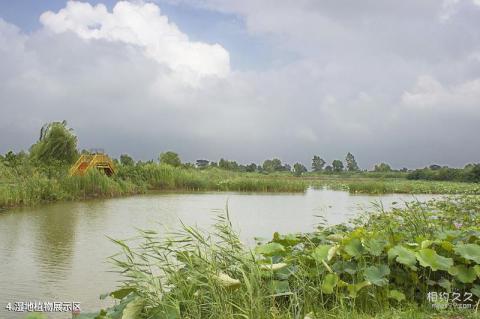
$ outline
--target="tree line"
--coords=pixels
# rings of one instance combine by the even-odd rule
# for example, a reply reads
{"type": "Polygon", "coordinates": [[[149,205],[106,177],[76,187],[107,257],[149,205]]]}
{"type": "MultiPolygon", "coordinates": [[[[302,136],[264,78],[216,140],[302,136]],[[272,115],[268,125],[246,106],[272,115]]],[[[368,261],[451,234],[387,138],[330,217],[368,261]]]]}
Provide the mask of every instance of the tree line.
{"type": "MultiPolygon", "coordinates": [[[[198,169],[217,168],[230,171],[266,173],[283,172],[291,172],[296,176],[300,176],[308,172],[338,174],[344,172],[362,172],[353,153],[347,152],[344,161],[335,158],[329,165],[320,155],[313,155],[310,170],[302,163],[296,162],[292,167],[289,163],[284,163],[278,158],[268,159],[260,163],[240,164],[235,161],[222,158],[217,162],[204,159],[199,159],[192,163],[183,163],[178,153],[171,151],[160,153],[158,162],[176,167],[193,168],[198,169]]],[[[15,153],[11,151],[4,155],[0,155],[0,161],[7,167],[14,167],[27,160],[35,165],[54,166],[73,164],[80,154],[89,152],[85,150],[78,152],[77,147],[77,138],[66,121],[46,123],[41,129],[37,142],[31,146],[29,153],[23,152],[15,153]]],[[[435,164],[425,168],[409,171],[405,168],[398,171],[403,172],[408,172],[407,179],[413,179],[480,182],[480,164],[469,164],[462,169],[443,167],[435,164]]],[[[117,165],[128,166],[135,166],[154,162],[152,161],[135,161],[129,154],[122,154],[118,159],[114,159],[117,165]]],[[[380,163],[374,166],[373,172],[386,173],[394,171],[388,163],[380,163]]]]}

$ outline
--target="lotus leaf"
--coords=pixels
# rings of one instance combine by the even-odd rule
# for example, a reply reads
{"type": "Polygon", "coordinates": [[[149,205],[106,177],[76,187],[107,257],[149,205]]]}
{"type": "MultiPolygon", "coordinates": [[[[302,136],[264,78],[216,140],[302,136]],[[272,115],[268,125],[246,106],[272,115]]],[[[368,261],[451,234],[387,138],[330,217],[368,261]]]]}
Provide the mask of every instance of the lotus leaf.
{"type": "Polygon", "coordinates": [[[474,261],[478,264],[480,264],[480,245],[474,244],[460,244],[455,247],[455,252],[459,255],[466,259],[474,261]]]}
{"type": "Polygon", "coordinates": [[[273,242],[269,243],[258,246],[255,248],[255,252],[259,254],[261,254],[265,256],[271,256],[283,254],[285,251],[285,247],[281,244],[273,242]]]}
{"type": "Polygon", "coordinates": [[[380,265],[378,266],[371,266],[366,269],[364,275],[365,279],[373,284],[377,286],[383,286],[387,284],[388,284],[388,278],[386,278],[390,273],[390,268],[386,265],[380,265]]]}
{"type": "Polygon", "coordinates": [[[395,261],[399,263],[403,264],[409,267],[413,270],[417,270],[417,267],[415,266],[417,262],[415,254],[412,250],[409,249],[399,245],[397,245],[389,250],[388,253],[388,259],[391,260],[395,258],[395,261]]]}
{"type": "Polygon", "coordinates": [[[364,249],[361,242],[358,238],[353,238],[348,241],[344,248],[347,253],[348,254],[353,257],[359,257],[364,251],[364,249]]]}
{"type": "Polygon", "coordinates": [[[334,291],[334,289],[337,285],[339,279],[337,274],[330,273],[326,275],[322,283],[321,288],[322,292],[326,294],[332,294],[334,291]]]}
{"type": "Polygon", "coordinates": [[[350,297],[354,298],[357,297],[359,291],[362,289],[371,285],[371,283],[367,281],[365,281],[355,284],[349,284],[347,287],[350,297]]]}
{"type": "Polygon", "coordinates": [[[389,290],[388,293],[388,298],[396,300],[398,302],[400,302],[406,299],[405,294],[397,290],[389,290]]]}
{"type": "Polygon", "coordinates": [[[473,267],[470,268],[463,265],[452,266],[448,271],[449,273],[457,278],[460,282],[465,283],[472,283],[476,280],[477,275],[473,267]]]}
{"type": "Polygon", "coordinates": [[[437,254],[435,250],[429,248],[425,248],[420,250],[415,254],[417,259],[423,267],[430,267],[433,271],[442,270],[448,271],[449,268],[453,266],[453,259],[441,256],[437,254]]]}
{"type": "Polygon", "coordinates": [[[312,257],[318,262],[329,260],[328,259],[329,250],[333,247],[329,245],[321,245],[317,247],[316,247],[312,253],[312,257]]]}

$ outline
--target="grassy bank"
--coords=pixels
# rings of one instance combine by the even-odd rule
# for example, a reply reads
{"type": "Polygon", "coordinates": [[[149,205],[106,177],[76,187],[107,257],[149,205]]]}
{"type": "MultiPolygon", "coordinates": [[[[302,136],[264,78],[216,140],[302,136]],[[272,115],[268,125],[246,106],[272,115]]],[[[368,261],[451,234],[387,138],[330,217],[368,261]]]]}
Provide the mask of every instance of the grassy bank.
{"type": "Polygon", "coordinates": [[[378,194],[397,193],[420,194],[480,194],[480,183],[453,182],[435,181],[428,181],[408,180],[403,178],[387,179],[379,179],[356,177],[358,178],[349,178],[339,177],[335,179],[325,179],[316,181],[315,183],[326,186],[331,189],[344,190],[354,194],[358,193],[363,194],[378,194]]]}
{"type": "Polygon", "coordinates": [[[26,165],[13,168],[6,167],[0,163],[0,208],[35,205],[41,203],[65,200],[76,200],[92,198],[105,198],[142,193],[149,190],[188,191],[206,191],[275,192],[304,192],[309,186],[318,187],[326,187],[337,190],[344,190],[354,193],[374,194],[395,193],[475,194],[480,194],[480,184],[474,183],[419,181],[408,180],[404,178],[379,178],[376,174],[364,173],[335,175],[327,174],[310,174],[300,177],[295,177],[287,172],[268,174],[240,172],[236,172],[215,168],[201,169],[178,167],[154,163],[132,166],[125,166],[119,165],[117,172],[113,177],[108,177],[95,170],[91,170],[84,176],[68,176],[68,167],[60,166],[38,166],[26,165]]]}
{"type": "Polygon", "coordinates": [[[300,179],[291,179],[282,177],[270,178],[258,173],[242,173],[232,172],[216,169],[202,170],[172,167],[168,165],[148,164],[139,167],[119,167],[116,176],[108,177],[96,170],[90,170],[85,176],[69,176],[65,167],[29,168],[19,171],[3,167],[3,174],[0,166],[0,208],[23,206],[30,206],[42,203],[66,200],[76,200],[92,198],[104,198],[143,193],[148,190],[189,191],[203,191],[207,190],[218,191],[277,192],[303,192],[308,186],[310,182],[300,179]]]}
{"type": "MultiPolygon", "coordinates": [[[[232,229],[228,217],[220,216],[212,234],[187,226],[167,238],[151,230],[141,232],[142,242],[115,241],[123,251],[112,259],[124,280],[120,288],[108,295],[118,300],[117,306],[102,311],[99,318],[123,318],[126,313],[134,318],[209,318],[213,319],[242,318],[411,318],[475,318],[480,296],[480,199],[476,196],[465,196],[460,198],[411,204],[388,212],[379,211],[366,213],[349,225],[320,227],[311,233],[282,235],[275,232],[271,241],[260,243],[253,249],[244,246],[232,229]],[[461,297],[457,300],[451,300],[454,293],[461,297]],[[451,297],[448,301],[438,295],[451,297]],[[462,311],[458,307],[469,308],[462,311]]],[[[99,314],[86,315],[82,318],[93,318],[99,314]]]]}

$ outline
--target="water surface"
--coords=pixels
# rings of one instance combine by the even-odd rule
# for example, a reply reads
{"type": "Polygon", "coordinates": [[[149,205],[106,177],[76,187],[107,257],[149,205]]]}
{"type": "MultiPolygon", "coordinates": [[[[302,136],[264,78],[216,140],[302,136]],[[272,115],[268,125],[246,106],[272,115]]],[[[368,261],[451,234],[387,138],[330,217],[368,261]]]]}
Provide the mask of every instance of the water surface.
{"type": "MultiPolygon", "coordinates": [[[[119,276],[111,271],[113,266],[106,262],[107,257],[117,252],[117,248],[106,236],[122,239],[134,236],[137,228],[157,229],[163,232],[178,227],[180,219],[187,224],[208,228],[213,222],[216,215],[227,206],[234,226],[246,244],[251,244],[254,237],[270,238],[275,230],[282,233],[311,231],[320,220],[317,216],[323,216],[329,224],[345,222],[359,212],[359,207],[368,207],[374,202],[381,202],[387,208],[395,202],[430,199],[429,195],[404,195],[394,194],[379,196],[350,195],[346,191],[312,190],[299,194],[199,193],[159,193],[123,198],[77,202],[58,203],[32,208],[15,209],[0,213],[0,318],[20,318],[25,316],[4,310],[7,302],[24,301],[81,301],[82,313],[105,307],[108,303],[97,298],[100,294],[111,290],[116,286],[119,276]]],[[[49,318],[69,318],[68,314],[49,315],[49,318]]]]}

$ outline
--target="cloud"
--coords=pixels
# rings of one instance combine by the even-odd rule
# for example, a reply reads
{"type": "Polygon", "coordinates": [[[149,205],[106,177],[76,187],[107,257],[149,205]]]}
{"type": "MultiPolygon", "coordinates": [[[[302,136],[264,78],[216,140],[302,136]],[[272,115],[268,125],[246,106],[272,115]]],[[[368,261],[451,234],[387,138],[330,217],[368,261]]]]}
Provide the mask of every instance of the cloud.
{"type": "Polygon", "coordinates": [[[193,10],[212,10],[240,17],[249,36],[268,45],[278,56],[294,53],[288,62],[242,71],[230,64],[228,51],[218,44],[194,41],[165,15],[157,4],[138,2],[118,2],[111,12],[104,6],[69,1],[61,11],[42,13],[40,29],[28,34],[0,19],[0,151],[26,149],[33,143],[42,124],[49,121],[66,119],[78,134],[81,148],[102,147],[116,156],[125,152],[142,159],[156,158],[160,152],[171,149],[179,152],[185,160],[230,158],[243,162],[260,161],[275,156],[291,163],[300,161],[307,165],[314,153],[330,161],[352,151],[363,168],[384,161],[395,167],[417,167],[435,163],[460,166],[480,158],[480,149],[474,147],[479,130],[480,42],[480,9],[470,1],[460,1],[447,21],[441,21],[442,1],[351,1],[347,3],[311,1],[237,1],[207,0],[187,4],[193,10]]]}
{"type": "Polygon", "coordinates": [[[464,114],[472,113],[477,116],[479,111],[480,91],[480,78],[464,82],[454,85],[446,87],[433,77],[424,75],[419,77],[416,84],[413,89],[404,93],[402,97],[402,101],[405,106],[433,112],[460,112],[464,114]]]}
{"type": "Polygon", "coordinates": [[[123,1],[117,2],[111,13],[107,11],[106,5],[100,4],[93,6],[88,3],[69,1],[65,8],[56,13],[48,11],[40,15],[40,21],[47,29],[57,33],[73,32],[81,38],[91,40],[104,40],[137,46],[142,48],[145,55],[170,68],[175,72],[180,73],[185,80],[196,84],[202,77],[209,76],[226,77],[230,71],[229,54],[220,44],[208,44],[189,40],[188,36],[180,31],[176,25],[170,22],[166,16],[162,15],[158,6],[150,3],[134,3],[123,1]]]}

